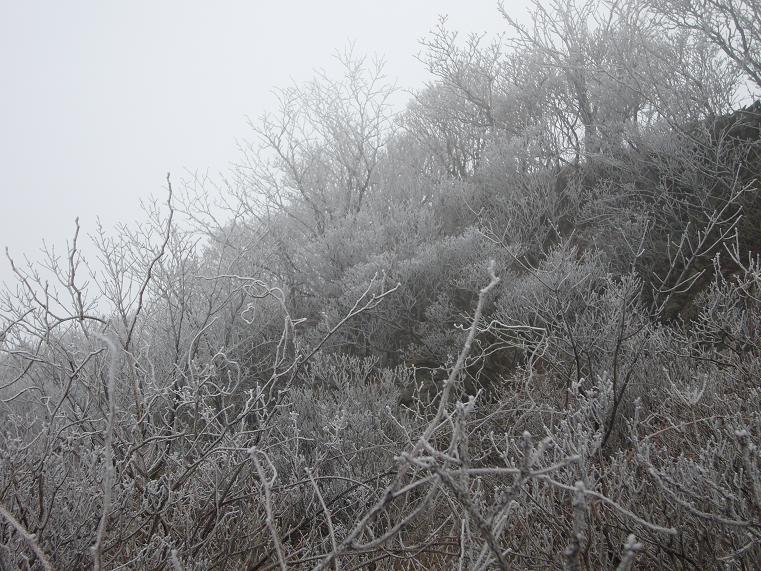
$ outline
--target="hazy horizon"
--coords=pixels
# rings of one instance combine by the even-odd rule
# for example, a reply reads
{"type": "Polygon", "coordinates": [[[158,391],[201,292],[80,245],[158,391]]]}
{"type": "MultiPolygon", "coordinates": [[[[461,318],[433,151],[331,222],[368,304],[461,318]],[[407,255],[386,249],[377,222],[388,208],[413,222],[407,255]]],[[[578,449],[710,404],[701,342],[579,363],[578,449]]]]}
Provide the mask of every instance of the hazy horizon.
{"type": "MultiPolygon", "coordinates": [[[[445,2],[406,3],[392,2],[370,8],[347,2],[275,4],[178,2],[114,4],[79,2],[3,2],[0,17],[0,57],[5,87],[0,92],[0,147],[3,171],[0,195],[5,206],[0,212],[0,248],[8,247],[14,258],[36,258],[44,240],[61,252],[73,235],[75,217],[79,217],[83,235],[94,232],[99,219],[106,229],[141,218],[139,202],[153,195],[162,196],[167,171],[178,181],[189,172],[223,173],[240,157],[236,145],[250,134],[245,117],[255,118],[273,106],[272,89],[311,79],[316,68],[330,68],[334,51],[354,41],[357,53],[383,56],[387,75],[405,89],[421,88],[428,75],[423,65],[415,59],[420,41],[444,13],[458,33],[497,33],[505,29],[495,1],[464,3],[449,0],[445,2]]],[[[13,282],[10,267],[4,255],[0,267],[0,281],[13,282]]],[[[524,2],[513,2],[523,10],[524,2]]]]}

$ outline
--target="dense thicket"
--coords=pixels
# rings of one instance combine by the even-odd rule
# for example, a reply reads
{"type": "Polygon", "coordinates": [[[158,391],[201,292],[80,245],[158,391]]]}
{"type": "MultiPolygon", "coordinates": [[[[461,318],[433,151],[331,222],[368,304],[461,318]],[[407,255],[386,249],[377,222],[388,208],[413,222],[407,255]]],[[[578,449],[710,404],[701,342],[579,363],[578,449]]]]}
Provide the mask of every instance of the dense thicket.
{"type": "Polygon", "coordinates": [[[144,224],[94,236],[100,263],[86,265],[75,237],[64,256],[51,252],[42,264],[13,265],[19,283],[0,302],[0,569],[118,569],[602,569],[753,569],[761,558],[761,241],[761,102],[761,4],[756,0],[554,0],[534,3],[527,25],[501,8],[507,32],[497,40],[459,36],[442,22],[423,42],[421,62],[434,79],[397,114],[391,104],[398,94],[378,62],[341,53],[342,73],[280,90],[278,108],[252,124],[252,140],[227,180],[168,182],[168,200],[148,208],[144,224]]]}

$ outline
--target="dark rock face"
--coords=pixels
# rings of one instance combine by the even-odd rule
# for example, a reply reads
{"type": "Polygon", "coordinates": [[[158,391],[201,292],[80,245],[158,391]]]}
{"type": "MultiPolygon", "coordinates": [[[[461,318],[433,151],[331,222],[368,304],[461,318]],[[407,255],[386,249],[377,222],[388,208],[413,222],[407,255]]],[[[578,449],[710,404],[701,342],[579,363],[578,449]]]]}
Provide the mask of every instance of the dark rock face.
{"type": "Polygon", "coordinates": [[[741,141],[757,141],[761,139],[761,99],[752,104],[728,115],[720,117],[715,120],[713,126],[715,135],[722,137],[727,137],[741,141]]]}

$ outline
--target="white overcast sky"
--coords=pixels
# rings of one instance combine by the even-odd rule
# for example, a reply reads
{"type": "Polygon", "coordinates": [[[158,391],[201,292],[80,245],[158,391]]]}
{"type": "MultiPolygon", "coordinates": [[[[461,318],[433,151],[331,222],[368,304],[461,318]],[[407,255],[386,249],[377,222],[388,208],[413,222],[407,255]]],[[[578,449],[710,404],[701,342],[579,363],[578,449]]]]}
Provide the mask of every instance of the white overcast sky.
{"type": "MultiPolygon", "coordinates": [[[[387,74],[405,88],[418,88],[427,78],[424,68],[413,56],[419,52],[418,41],[436,24],[439,14],[448,14],[450,28],[462,33],[477,32],[497,33],[506,29],[494,0],[387,0],[375,2],[352,0],[247,1],[239,0],[0,0],[0,248],[8,247],[14,256],[36,258],[43,239],[63,250],[79,215],[83,233],[93,233],[98,217],[106,227],[140,218],[139,199],[161,194],[167,170],[178,180],[187,171],[225,172],[239,157],[235,142],[247,138],[246,116],[254,118],[272,106],[272,88],[310,79],[315,68],[330,67],[332,52],[354,40],[357,52],[384,55],[387,74]]],[[[11,277],[4,255],[0,261],[0,282],[11,277]]],[[[505,4],[522,13],[525,0],[508,0],[505,4]]]]}

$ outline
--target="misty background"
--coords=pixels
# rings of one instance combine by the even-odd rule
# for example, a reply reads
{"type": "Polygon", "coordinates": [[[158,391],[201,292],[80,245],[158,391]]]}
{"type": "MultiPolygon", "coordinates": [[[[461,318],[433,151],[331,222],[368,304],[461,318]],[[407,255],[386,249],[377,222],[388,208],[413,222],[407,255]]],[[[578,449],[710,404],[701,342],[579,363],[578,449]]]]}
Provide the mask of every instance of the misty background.
{"type": "Polygon", "coordinates": [[[257,8],[257,4],[4,4],[0,12],[2,174],[0,240],[18,263],[15,278],[1,260],[0,339],[0,569],[344,570],[757,569],[761,555],[761,0],[526,0],[526,6],[482,4],[342,4],[257,8]],[[75,216],[82,221],[74,247],[75,216]]]}
{"type": "MultiPolygon", "coordinates": [[[[0,171],[0,249],[0,282],[14,282],[4,248],[16,259],[37,259],[44,240],[63,253],[74,232],[74,218],[79,216],[83,236],[95,232],[98,218],[109,233],[117,222],[128,223],[141,217],[140,200],[162,195],[167,171],[176,182],[192,173],[215,175],[225,172],[240,156],[237,145],[251,135],[246,123],[273,107],[272,89],[311,79],[316,68],[332,69],[334,52],[352,41],[356,53],[383,56],[387,75],[403,89],[420,89],[429,78],[425,67],[415,59],[421,38],[445,14],[452,29],[465,33],[499,34],[505,27],[494,0],[359,3],[342,0],[323,2],[169,1],[99,2],[78,0],[67,2],[14,2],[2,0],[0,4],[0,171]]],[[[507,7],[521,14],[524,1],[506,2],[507,7]]],[[[408,98],[403,92],[398,99],[400,106],[408,98]]]]}

